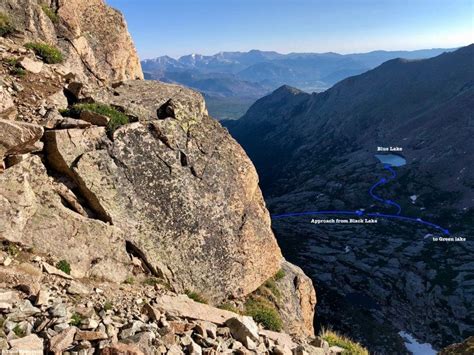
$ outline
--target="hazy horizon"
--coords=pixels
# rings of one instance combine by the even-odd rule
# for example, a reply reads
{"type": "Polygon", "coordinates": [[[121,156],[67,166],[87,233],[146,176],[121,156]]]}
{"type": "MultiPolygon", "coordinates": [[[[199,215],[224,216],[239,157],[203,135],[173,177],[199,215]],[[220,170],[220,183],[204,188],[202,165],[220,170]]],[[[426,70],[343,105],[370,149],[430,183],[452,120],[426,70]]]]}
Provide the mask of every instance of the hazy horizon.
{"type": "Polygon", "coordinates": [[[342,54],[363,53],[379,50],[393,51],[398,50],[410,51],[420,49],[460,47],[474,42],[474,26],[472,17],[474,2],[467,0],[419,0],[409,1],[387,0],[342,0],[337,2],[296,0],[228,0],[224,2],[220,0],[162,0],[158,2],[150,0],[106,0],[108,4],[123,12],[140,57],[144,59],[166,55],[175,58],[192,53],[210,55],[221,52],[246,52],[253,49],[283,53],[306,52],[316,53],[333,52],[342,54]]]}
{"type": "Polygon", "coordinates": [[[376,52],[412,52],[428,50],[446,50],[450,51],[470,45],[474,43],[468,43],[463,45],[452,47],[441,47],[419,48],[407,50],[405,49],[378,49],[369,51],[355,52],[348,52],[346,53],[333,51],[319,52],[304,51],[294,52],[283,52],[272,50],[264,50],[253,48],[248,50],[232,51],[221,51],[210,53],[198,53],[200,52],[192,53],[188,53],[181,55],[177,56],[173,56],[166,54],[160,54],[153,57],[143,58],[140,57],[140,60],[149,60],[161,57],[167,56],[176,60],[184,56],[192,55],[213,56],[222,53],[247,53],[251,51],[270,52],[275,52],[279,54],[287,55],[292,54],[327,54],[332,53],[334,54],[345,55],[366,54],[376,52]]]}

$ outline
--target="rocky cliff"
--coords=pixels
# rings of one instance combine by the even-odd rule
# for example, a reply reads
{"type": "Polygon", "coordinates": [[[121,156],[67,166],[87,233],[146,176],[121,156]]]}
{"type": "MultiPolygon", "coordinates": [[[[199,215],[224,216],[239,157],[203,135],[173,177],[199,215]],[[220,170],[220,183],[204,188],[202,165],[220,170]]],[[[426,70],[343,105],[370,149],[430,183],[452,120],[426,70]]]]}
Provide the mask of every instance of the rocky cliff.
{"type": "Polygon", "coordinates": [[[24,0],[5,0],[0,3],[0,11],[8,13],[16,31],[13,36],[18,37],[24,42],[35,40],[58,46],[66,53],[66,60],[63,64],[64,73],[74,73],[82,79],[87,78],[106,83],[129,79],[139,79],[143,77],[139,60],[122,14],[116,10],[108,6],[101,0],[72,0],[46,1],[24,0]]]}
{"type": "MultiPolygon", "coordinates": [[[[82,294],[85,287],[111,290],[125,297],[120,307],[130,308],[128,293],[147,294],[147,303],[154,303],[166,317],[144,316],[142,311],[119,312],[117,305],[113,311],[115,329],[129,324],[135,331],[120,334],[121,343],[137,343],[136,332],[152,337],[144,353],[170,353],[207,348],[220,352],[220,342],[205,341],[198,346],[193,340],[164,341],[168,320],[187,319],[206,321],[223,326],[226,320],[238,315],[227,312],[223,321],[217,308],[210,307],[200,311],[195,303],[186,306],[190,313],[173,314],[173,307],[181,307],[168,298],[163,304],[148,286],[161,282],[170,296],[186,293],[189,297],[253,316],[266,327],[284,331],[309,348],[307,337],[314,337],[313,318],[316,299],[311,280],[299,269],[284,260],[270,226],[270,218],[261,194],[255,169],[243,150],[220,124],[209,117],[202,95],[180,86],[139,80],[143,75],[122,15],[99,0],[56,1],[48,3],[31,0],[1,2],[0,73],[0,236],[3,260],[0,299],[2,349],[44,348],[54,352],[80,348],[87,352],[126,353],[109,347],[119,340],[104,316],[108,311],[103,297],[96,307],[84,301],[86,310],[73,310],[74,297],[60,297],[60,293],[73,295],[82,294]],[[74,321],[74,315],[80,313],[85,323],[74,321]],[[67,291],[73,282],[77,291],[67,291]],[[84,335],[80,331],[103,332],[84,335]]],[[[231,336],[244,343],[243,349],[255,351],[261,340],[251,318],[249,341],[239,333],[231,336]]],[[[194,325],[183,322],[180,329],[193,329],[194,325]]],[[[171,339],[183,333],[173,328],[171,339]]],[[[299,345],[292,342],[286,352],[299,345]]],[[[266,351],[278,351],[272,344],[266,351]]]]}

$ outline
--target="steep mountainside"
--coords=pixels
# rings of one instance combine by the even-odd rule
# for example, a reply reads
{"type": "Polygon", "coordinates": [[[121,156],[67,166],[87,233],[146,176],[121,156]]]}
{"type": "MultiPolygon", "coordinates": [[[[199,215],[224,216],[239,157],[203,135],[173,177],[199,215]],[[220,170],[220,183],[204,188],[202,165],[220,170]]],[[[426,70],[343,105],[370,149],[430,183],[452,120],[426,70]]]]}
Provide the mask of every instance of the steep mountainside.
{"type": "Polygon", "coordinates": [[[99,0],[83,0],[40,2],[33,0],[8,0],[0,5],[0,278],[0,350],[17,353],[146,354],[192,354],[229,352],[289,354],[293,351],[307,351],[328,354],[343,351],[314,336],[313,322],[316,297],[311,280],[297,267],[284,260],[271,228],[269,214],[265,206],[254,166],[238,144],[221,125],[210,117],[201,94],[178,85],[142,80],[142,72],[122,15],[99,0]]]}
{"type": "MultiPolygon", "coordinates": [[[[414,147],[420,144],[420,134],[425,131],[421,146],[403,154],[410,159],[420,159],[427,156],[430,148],[441,152],[447,139],[451,139],[450,145],[455,147],[456,154],[463,154],[470,146],[468,132],[459,128],[472,126],[470,107],[473,87],[472,62],[474,47],[472,45],[451,53],[444,54],[429,60],[409,61],[402,59],[391,60],[364,74],[346,79],[324,93],[309,95],[285,86],[259,101],[237,122],[231,123],[232,134],[246,147],[250,144],[256,144],[255,148],[245,149],[253,157],[267,151],[267,145],[288,152],[288,158],[279,160],[272,165],[285,166],[295,159],[294,152],[318,155],[310,152],[314,147],[326,153],[337,145],[347,153],[357,150],[371,149],[370,155],[375,147],[396,143],[414,147]],[[248,136],[249,129],[257,129],[256,134],[248,136]],[[451,124],[445,125],[447,118],[443,114],[449,115],[451,124]],[[457,101],[467,105],[456,105],[457,101]]],[[[267,169],[261,172],[265,188],[273,189],[280,185],[276,179],[267,185],[267,169]]],[[[265,157],[253,159],[258,167],[266,161],[265,157]]],[[[445,154],[429,160],[430,164],[446,158],[445,154]]],[[[459,165],[472,158],[466,154],[465,159],[451,162],[459,165]]],[[[294,188],[284,183],[284,188],[294,188]]]]}
{"type": "Polygon", "coordinates": [[[391,60],[366,73],[345,79],[323,93],[310,95],[288,87],[283,87],[256,102],[240,120],[226,123],[233,136],[240,142],[257,167],[269,208],[275,214],[311,211],[359,211],[359,215],[370,214],[378,221],[373,225],[361,224],[339,225],[335,224],[314,225],[310,219],[345,217],[340,215],[295,217],[274,220],[274,229],[287,257],[303,266],[320,288],[331,293],[322,295],[333,300],[319,307],[320,321],[334,323],[330,316],[336,307],[346,309],[347,319],[340,319],[336,327],[347,330],[373,348],[387,351],[387,344],[381,344],[381,337],[371,336],[365,327],[372,322],[390,325],[387,334],[405,330],[437,347],[461,340],[474,332],[471,305],[474,297],[472,258],[473,245],[474,181],[473,137],[474,123],[474,44],[427,60],[391,60]],[[373,155],[390,153],[403,157],[407,164],[388,171],[373,155]],[[444,229],[450,230],[450,237],[465,241],[443,243],[431,240],[443,236],[444,229]],[[360,308],[367,309],[370,320],[360,314],[360,308]],[[395,148],[390,152],[379,152],[378,147],[395,148]],[[419,221],[442,226],[441,231],[419,221]],[[376,213],[396,216],[388,218],[377,217],[376,213]],[[355,327],[350,318],[361,318],[355,327]],[[398,219],[398,214],[409,219],[398,219]]]}

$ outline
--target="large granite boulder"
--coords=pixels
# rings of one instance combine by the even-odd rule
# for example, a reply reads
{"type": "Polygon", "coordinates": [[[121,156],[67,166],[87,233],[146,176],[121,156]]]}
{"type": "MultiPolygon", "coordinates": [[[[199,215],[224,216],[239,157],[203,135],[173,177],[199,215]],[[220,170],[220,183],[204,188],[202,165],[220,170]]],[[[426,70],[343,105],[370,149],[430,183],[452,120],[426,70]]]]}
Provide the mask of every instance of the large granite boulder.
{"type": "Polygon", "coordinates": [[[65,68],[85,79],[91,79],[101,82],[108,83],[122,80],[143,78],[141,67],[134,45],[128,32],[125,20],[120,12],[106,5],[103,0],[67,0],[51,1],[29,0],[5,0],[0,3],[0,10],[10,16],[14,21],[14,25],[17,30],[23,32],[26,41],[40,41],[59,46],[66,55],[65,68]],[[47,5],[55,15],[54,20],[50,19],[42,8],[47,5]]]}
{"type": "Polygon", "coordinates": [[[20,154],[24,154],[35,151],[41,150],[42,146],[40,140],[43,134],[43,128],[40,126],[23,122],[0,119],[0,161],[7,155],[20,154]]]}
{"type": "Polygon", "coordinates": [[[283,321],[283,325],[285,332],[293,335],[302,336],[314,336],[314,329],[313,325],[316,302],[316,294],[311,279],[298,267],[286,261],[282,265],[282,269],[284,276],[277,282],[280,293],[280,297],[278,300],[278,309],[283,321]]]}
{"type": "Polygon", "coordinates": [[[13,99],[11,95],[3,85],[0,85],[0,118],[8,118],[11,114],[12,111],[16,111],[16,108],[15,108],[13,99]]]}
{"type": "Polygon", "coordinates": [[[10,168],[0,175],[0,240],[6,240],[32,247],[39,252],[51,254],[56,258],[66,260],[72,265],[72,275],[79,277],[85,276],[102,278],[114,281],[122,281],[127,278],[130,260],[126,252],[125,243],[122,232],[117,228],[96,219],[85,217],[69,208],[60,194],[56,190],[53,183],[39,157],[32,156],[10,168]]]}
{"type": "Polygon", "coordinates": [[[96,94],[103,102],[121,107],[130,114],[136,116],[140,121],[120,127],[107,145],[105,132],[100,138],[100,128],[48,132],[46,150],[51,167],[74,178],[82,193],[99,217],[126,232],[129,247],[141,256],[150,269],[168,279],[177,290],[195,290],[214,300],[245,295],[253,291],[278,271],[282,258],[279,248],[270,227],[270,218],[258,186],[258,177],[252,164],[241,148],[219,124],[208,116],[202,96],[193,91],[177,86],[155,82],[131,81],[110,92],[104,91],[96,94]],[[83,138],[81,144],[73,140],[79,135],[83,138]]]}

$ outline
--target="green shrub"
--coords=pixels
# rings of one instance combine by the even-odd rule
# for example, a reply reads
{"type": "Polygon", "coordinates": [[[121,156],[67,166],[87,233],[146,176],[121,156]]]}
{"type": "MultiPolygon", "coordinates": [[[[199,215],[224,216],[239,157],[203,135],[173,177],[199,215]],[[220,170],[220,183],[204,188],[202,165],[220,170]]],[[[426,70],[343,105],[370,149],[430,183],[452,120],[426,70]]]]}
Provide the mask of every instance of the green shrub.
{"type": "Polygon", "coordinates": [[[110,121],[108,123],[107,129],[109,133],[113,133],[116,129],[125,124],[129,123],[129,120],[127,116],[122,113],[118,112],[120,111],[115,111],[117,114],[111,117],[110,116],[110,121]]]}
{"type": "Polygon", "coordinates": [[[0,36],[5,36],[13,32],[14,30],[14,28],[8,15],[7,15],[2,12],[0,12],[0,36]]]}
{"type": "Polygon", "coordinates": [[[41,7],[43,11],[54,24],[55,22],[55,24],[59,22],[59,17],[53,9],[49,6],[45,4],[42,4],[41,7]]]}
{"type": "Polygon", "coordinates": [[[73,326],[79,326],[81,323],[83,319],[83,318],[80,314],[76,313],[75,312],[72,316],[70,321],[69,324],[73,326]]]}
{"type": "Polygon", "coordinates": [[[279,298],[281,294],[278,288],[274,279],[268,279],[264,284],[265,287],[268,288],[275,297],[279,298]]]}
{"type": "Polygon", "coordinates": [[[108,123],[107,129],[109,133],[113,133],[116,129],[125,124],[129,123],[129,119],[128,116],[109,105],[104,104],[100,103],[82,103],[74,105],[68,110],[60,112],[62,115],[74,117],[79,118],[81,111],[89,111],[97,113],[106,116],[110,119],[108,123]]]}
{"type": "Polygon", "coordinates": [[[363,347],[359,344],[346,337],[339,334],[333,331],[323,329],[323,330],[320,336],[329,343],[330,346],[338,346],[344,349],[343,354],[360,355],[369,355],[368,350],[363,347]]]}
{"type": "Polygon", "coordinates": [[[103,309],[106,311],[108,311],[113,309],[113,302],[109,301],[106,301],[104,304],[103,309]]]}
{"type": "Polygon", "coordinates": [[[224,310],[225,310],[239,314],[241,313],[239,309],[230,303],[224,303],[220,305],[219,304],[218,308],[224,310]]]}
{"type": "Polygon", "coordinates": [[[281,269],[274,275],[274,279],[277,281],[278,281],[285,277],[286,274],[284,270],[282,269],[281,269]]]}
{"type": "Polygon", "coordinates": [[[25,44],[25,47],[34,51],[36,55],[40,57],[45,63],[51,64],[55,64],[63,62],[64,58],[62,52],[57,48],[53,46],[47,44],[35,42],[32,42],[25,44]]]}
{"type": "Polygon", "coordinates": [[[257,322],[262,324],[265,328],[270,330],[279,332],[282,328],[282,320],[278,312],[272,304],[260,299],[252,299],[247,300],[245,304],[245,313],[253,318],[257,322]]]}
{"type": "Polygon", "coordinates": [[[15,244],[9,243],[7,248],[7,252],[10,256],[15,257],[20,253],[20,250],[15,244]]]}
{"type": "Polygon", "coordinates": [[[185,293],[188,297],[196,302],[207,304],[208,302],[208,300],[200,294],[194,291],[186,290],[185,293]]]}
{"type": "Polygon", "coordinates": [[[60,260],[56,265],[56,268],[62,271],[67,274],[70,274],[71,270],[71,267],[68,261],[64,260],[60,260]]]}
{"type": "Polygon", "coordinates": [[[150,277],[143,280],[143,284],[151,286],[154,286],[161,283],[159,279],[154,277],[150,277]]]}
{"type": "Polygon", "coordinates": [[[153,286],[160,285],[166,289],[171,291],[172,289],[172,288],[168,281],[161,279],[157,277],[147,277],[146,279],[142,281],[144,285],[153,286]]]}
{"type": "Polygon", "coordinates": [[[11,74],[16,76],[19,77],[23,77],[27,74],[26,70],[20,67],[13,67],[10,71],[11,74]]]}
{"type": "Polygon", "coordinates": [[[26,75],[26,70],[23,69],[20,65],[18,59],[14,58],[10,58],[6,60],[6,61],[10,68],[10,74],[17,76],[22,77],[26,75]]]}
{"type": "Polygon", "coordinates": [[[129,276],[125,279],[124,283],[127,284],[134,284],[135,280],[133,276],[129,276]]]}
{"type": "Polygon", "coordinates": [[[143,284],[151,286],[160,285],[166,288],[166,289],[171,290],[171,285],[165,280],[160,278],[154,277],[149,277],[143,280],[143,284]]]}
{"type": "Polygon", "coordinates": [[[24,337],[26,334],[25,329],[23,329],[18,323],[13,329],[14,334],[20,338],[24,337]]]}
{"type": "Polygon", "coordinates": [[[6,61],[6,62],[10,67],[14,66],[18,66],[19,64],[19,60],[16,58],[8,58],[6,61]]]}

